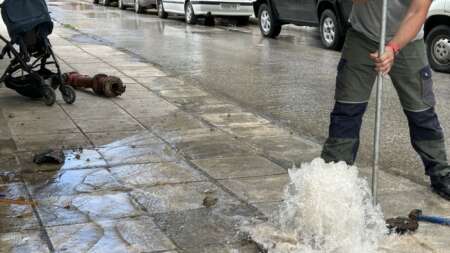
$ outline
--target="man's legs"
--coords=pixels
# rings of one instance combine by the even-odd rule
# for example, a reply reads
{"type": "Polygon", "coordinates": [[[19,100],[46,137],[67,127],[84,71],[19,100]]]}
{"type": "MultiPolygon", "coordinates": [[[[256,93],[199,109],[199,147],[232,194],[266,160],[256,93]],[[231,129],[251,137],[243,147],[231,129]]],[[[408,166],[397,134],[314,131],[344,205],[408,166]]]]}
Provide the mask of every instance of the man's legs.
{"type": "Polygon", "coordinates": [[[359,146],[359,138],[363,115],[366,110],[372,87],[376,78],[376,74],[373,62],[368,58],[369,54],[377,50],[377,44],[364,36],[352,30],[348,30],[341,60],[338,67],[338,72],[336,80],[335,106],[330,116],[329,136],[324,145],[321,157],[327,162],[333,162],[344,161],[348,164],[354,164],[359,146]]]}
{"type": "Polygon", "coordinates": [[[421,158],[425,167],[426,174],[430,176],[433,188],[440,194],[450,199],[450,169],[447,159],[444,135],[437,116],[434,109],[435,103],[435,98],[432,86],[432,72],[429,66],[426,58],[424,42],[420,40],[411,43],[400,52],[390,74],[397,91],[409,124],[411,142],[413,147],[421,158]]]}

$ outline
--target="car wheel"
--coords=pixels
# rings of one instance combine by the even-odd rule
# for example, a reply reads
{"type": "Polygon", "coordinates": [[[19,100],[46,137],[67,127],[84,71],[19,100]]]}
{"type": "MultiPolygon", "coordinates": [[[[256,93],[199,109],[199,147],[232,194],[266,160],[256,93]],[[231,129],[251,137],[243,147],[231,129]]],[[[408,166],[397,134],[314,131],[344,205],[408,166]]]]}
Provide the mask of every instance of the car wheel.
{"type": "Polygon", "coordinates": [[[136,13],[141,14],[139,13],[144,13],[145,8],[144,10],[144,8],[140,6],[139,0],[135,0],[135,6],[134,4],[135,9],[134,7],[136,13]]]}
{"type": "Polygon", "coordinates": [[[158,18],[159,17],[163,19],[166,19],[168,17],[168,13],[166,12],[165,12],[162,0],[159,0],[157,3],[158,18]]]}
{"type": "Polygon", "coordinates": [[[93,0],[93,4],[99,4],[99,0],[93,0]]]}
{"type": "Polygon", "coordinates": [[[275,38],[276,37],[280,34],[281,30],[281,25],[275,18],[273,14],[271,9],[265,4],[262,4],[259,9],[259,22],[260,30],[263,36],[271,38],[275,38]]]}
{"type": "Polygon", "coordinates": [[[188,1],[185,6],[185,19],[186,23],[192,25],[196,24],[197,20],[197,16],[195,15],[193,7],[190,1],[188,1]]]}
{"type": "Polygon", "coordinates": [[[342,30],[341,25],[333,11],[328,9],[323,11],[320,18],[320,33],[322,42],[324,46],[328,49],[338,50],[341,49],[344,41],[344,38],[342,30]]]}
{"type": "Polygon", "coordinates": [[[110,0],[103,0],[103,5],[106,6],[110,6],[111,2],[110,0]]]}
{"type": "Polygon", "coordinates": [[[435,71],[450,73],[450,26],[444,25],[439,25],[432,29],[427,36],[426,40],[427,46],[427,53],[430,65],[435,71]]]}
{"type": "Polygon", "coordinates": [[[123,4],[123,0],[118,0],[118,8],[122,10],[125,10],[126,8],[127,7],[123,4]]]}
{"type": "Polygon", "coordinates": [[[250,17],[246,16],[242,17],[237,17],[237,25],[240,26],[246,26],[248,25],[250,21],[250,17]]]}

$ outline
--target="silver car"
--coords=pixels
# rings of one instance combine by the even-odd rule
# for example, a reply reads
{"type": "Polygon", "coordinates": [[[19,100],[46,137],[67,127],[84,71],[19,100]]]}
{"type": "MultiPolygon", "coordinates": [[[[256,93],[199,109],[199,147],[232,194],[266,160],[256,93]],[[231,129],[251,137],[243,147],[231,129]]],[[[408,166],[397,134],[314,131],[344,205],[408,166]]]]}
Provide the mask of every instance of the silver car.
{"type": "Polygon", "coordinates": [[[117,0],[118,2],[118,7],[121,9],[125,9],[128,7],[134,7],[135,12],[138,13],[143,13],[146,9],[151,8],[156,8],[156,0],[117,0]]]}

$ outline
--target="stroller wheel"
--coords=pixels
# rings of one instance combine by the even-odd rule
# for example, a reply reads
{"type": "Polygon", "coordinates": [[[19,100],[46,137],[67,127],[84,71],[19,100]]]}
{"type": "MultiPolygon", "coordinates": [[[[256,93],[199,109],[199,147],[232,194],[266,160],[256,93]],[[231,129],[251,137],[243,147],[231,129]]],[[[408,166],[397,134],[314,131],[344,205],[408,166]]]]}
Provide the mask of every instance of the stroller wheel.
{"type": "Polygon", "coordinates": [[[73,88],[73,87],[66,85],[61,85],[60,87],[60,91],[62,95],[64,101],[68,104],[72,104],[75,102],[76,98],[76,94],[74,89],[73,88]]]}
{"type": "Polygon", "coordinates": [[[43,85],[42,87],[42,91],[44,103],[48,106],[52,106],[55,103],[56,99],[56,95],[54,90],[48,85],[43,85]]]}

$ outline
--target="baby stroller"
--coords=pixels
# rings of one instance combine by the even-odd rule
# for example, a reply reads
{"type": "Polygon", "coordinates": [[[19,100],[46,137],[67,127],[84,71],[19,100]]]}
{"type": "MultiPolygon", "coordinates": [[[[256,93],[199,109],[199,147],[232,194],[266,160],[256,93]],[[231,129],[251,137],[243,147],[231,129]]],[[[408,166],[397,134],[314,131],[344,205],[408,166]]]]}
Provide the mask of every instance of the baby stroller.
{"type": "Polygon", "coordinates": [[[50,106],[54,104],[56,99],[55,89],[59,89],[65,102],[71,104],[75,102],[76,96],[74,89],[68,85],[64,85],[59,64],[52,50],[48,36],[52,33],[53,25],[45,0],[5,0],[0,6],[3,20],[7,28],[11,41],[0,35],[0,39],[6,43],[0,55],[1,60],[6,54],[11,60],[0,80],[0,85],[3,81],[7,87],[14,90],[21,95],[35,99],[43,99],[46,105],[50,106]],[[53,71],[48,68],[53,65],[53,71]]]}

